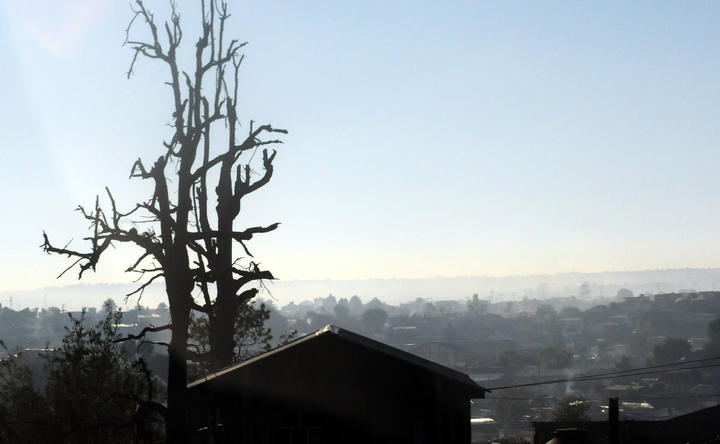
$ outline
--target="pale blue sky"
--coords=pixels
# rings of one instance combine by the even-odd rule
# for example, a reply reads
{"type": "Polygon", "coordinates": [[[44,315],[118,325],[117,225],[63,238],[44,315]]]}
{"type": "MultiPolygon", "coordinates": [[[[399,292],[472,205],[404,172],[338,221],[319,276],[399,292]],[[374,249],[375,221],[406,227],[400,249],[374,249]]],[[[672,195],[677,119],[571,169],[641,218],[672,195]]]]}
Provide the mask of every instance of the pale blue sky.
{"type": "MultiPolygon", "coordinates": [[[[419,277],[517,274],[720,266],[720,183],[717,172],[720,164],[720,4],[713,2],[423,2],[419,1],[233,2],[229,35],[249,41],[242,77],[243,118],[269,122],[290,131],[276,161],[276,174],[268,187],[248,200],[243,221],[249,224],[283,222],[279,230],[253,242],[255,255],[282,279],[419,277]]],[[[131,81],[124,78],[132,53],[120,45],[130,12],[126,1],[1,1],[0,13],[1,148],[0,289],[9,290],[75,282],[75,275],[54,281],[66,261],[40,253],[41,233],[45,228],[59,244],[83,236],[85,223],[72,211],[77,204],[89,205],[106,184],[126,207],[148,190],[148,184],[127,181],[134,158],[153,159],[160,151],[169,109],[164,66],[143,59],[131,81]]],[[[120,249],[108,256],[90,282],[123,282],[131,252],[120,249]]],[[[187,44],[194,40],[196,6],[181,1],[187,44]]],[[[151,9],[166,11],[167,1],[145,1],[151,9]]]]}

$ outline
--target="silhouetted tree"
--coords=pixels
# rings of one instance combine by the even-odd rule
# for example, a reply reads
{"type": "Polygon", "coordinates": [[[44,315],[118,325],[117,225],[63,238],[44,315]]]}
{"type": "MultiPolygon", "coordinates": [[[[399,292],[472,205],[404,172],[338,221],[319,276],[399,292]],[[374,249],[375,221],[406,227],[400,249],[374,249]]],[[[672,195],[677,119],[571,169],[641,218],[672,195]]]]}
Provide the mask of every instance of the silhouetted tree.
{"type": "Polygon", "coordinates": [[[86,271],[95,269],[102,255],[115,243],[131,243],[140,249],[140,255],[126,271],[138,273],[144,280],[137,290],[127,296],[140,295],[147,286],[159,279],[164,280],[171,319],[171,324],[144,329],[139,338],[150,332],[170,330],[168,377],[168,439],[174,443],[185,442],[187,359],[206,359],[216,369],[232,363],[235,347],[235,323],[237,312],[259,292],[247,286],[263,279],[274,279],[273,275],[258,265],[245,244],[255,235],[276,230],[278,223],[235,230],[234,222],[240,211],[243,198],[267,184],[272,176],[275,151],[269,152],[266,147],[281,143],[281,140],[261,140],[264,135],[288,132],[268,125],[257,125],[251,120],[244,135],[240,136],[237,109],[238,73],[243,58],[239,51],[246,45],[235,40],[227,41],[224,35],[229,14],[225,2],[213,0],[202,1],[202,33],[194,42],[194,59],[189,71],[179,67],[177,54],[183,38],[179,15],[172,1],[169,20],[160,25],[141,0],[136,0],[133,18],[127,29],[126,44],[135,51],[127,75],[131,77],[138,58],[144,57],[161,62],[169,71],[169,85],[172,93],[171,118],[172,133],[163,144],[160,156],[148,167],[140,158],[131,166],[130,177],[150,181],[154,187],[147,200],[135,204],[128,211],[119,211],[110,190],[106,188],[110,209],[102,209],[98,198],[92,211],[79,206],[80,213],[91,223],[90,248],[86,252],[53,246],[45,234],[43,247],[46,252],[66,255],[76,260],[68,268],[79,267],[79,278],[86,271]],[[206,314],[208,320],[210,349],[207,356],[198,356],[187,348],[191,309],[206,314]],[[128,36],[137,22],[143,24],[147,40],[134,40],[128,36]],[[215,190],[215,215],[211,215],[208,207],[211,189],[215,190]],[[252,159],[259,159],[262,168],[251,168],[252,159]],[[238,245],[245,260],[239,261],[235,249],[238,245]],[[139,221],[144,222],[141,230],[135,225],[139,221]],[[256,169],[263,172],[254,178],[256,169]],[[259,148],[261,156],[253,156],[259,148]]]}
{"type": "Polygon", "coordinates": [[[376,308],[365,311],[362,316],[362,321],[366,328],[373,334],[377,334],[381,333],[384,326],[387,320],[388,316],[386,311],[380,308],[376,308]]]}
{"type": "Polygon", "coordinates": [[[338,303],[333,309],[335,316],[339,319],[343,320],[348,318],[350,314],[350,311],[346,300],[345,303],[338,303]]]}
{"type": "Polygon", "coordinates": [[[89,325],[84,313],[78,318],[71,318],[71,324],[66,327],[61,346],[54,350],[48,348],[46,357],[48,374],[44,387],[34,387],[31,369],[19,365],[12,359],[0,362],[0,442],[51,442],[74,443],[100,442],[109,443],[144,442],[151,441],[156,433],[157,416],[152,412],[164,413],[165,408],[157,402],[160,396],[143,361],[134,363],[122,353],[116,342],[118,337],[117,326],[123,314],[106,303],[106,316],[95,325],[89,325]]]}
{"type": "Polygon", "coordinates": [[[591,293],[591,290],[590,283],[586,282],[584,282],[580,287],[578,295],[579,298],[584,299],[589,298],[591,293]]]}
{"type": "Polygon", "coordinates": [[[617,292],[616,297],[618,300],[622,300],[626,298],[633,297],[634,295],[632,291],[628,289],[624,288],[622,288],[617,292]]]}
{"type": "Polygon", "coordinates": [[[467,302],[467,308],[470,315],[478,318],[486,313],[488,305],[488,300],[481,300],[477,294],[473,294],[472,299],[467,302]]]}
{"type": "Polygon", "coordinates": [[[72,318],[61,345],[48,359],[49,372],[45,390],[48,405],[52,410],[52,420],[57,426],[56,432],[64,443],[84,443],[89,442],[122,443],[132,441],[136,435],[138,422],[147,425],[151,417],[149,413],[140,418],[135,415],[150,411],[149,406],[162,413],[166,411],[157,401],[153,383],[142,363],[134,363],[124,355],[116,343],[119,336],[117,326],[121,321],[122,313],[106,301],[104,309],[105,317],[93,326],[87,326],[84,310],[80,318],[72,318]]]}
{"type": "Polygon", "coordinates": [[[0,442],[15,443],[31,443],[48,442],[54,434],[48,422],[50,411],[43,395],[33,385],[32,373],[28,367],[19,365],[18,360],[19,354],[9,351],[1,341],[0,347],[9,354],[9,358],[0,360],[0,442]],[[43,423],[47,427],[38,427],[43,423]]]}
{"type": "MultiPolygon", "coordinates": [[[[249,303],[241,306],[237,313],[235,324],[235,342],[236,346],[233,356],[233,363],[238,363],[271,349],[273,345],[274,336],[271,329],[266,324],[271,315],[271,311],[265,303],[249,303]]],[[[207,356],[210,346],[209,339],[210,325],[206,316],[193,316],[190,326],[190,346],[195,349],[196,354],[200,356],[207,356]]],[[[296,335],[296,331],[282,332],[276,343],[281,345],[293,339],[296,335]]],[[[200,361],[201,373],[206,374],[214,369],[209,361],[200,361]]]]}
{"type": "Polygon", "coordinates": [[[431,302],[428,302],[423,305],[422,311],[423,309],[423,314],[424,316],[433,317],[438,316],[439,312],[436,306],[431,302]]]}
{"type": "Polygon", "coordinates": [[[317,312],[311,310],[306,313],[306,321],[308,325],[312,330],[316,330],[333,323],[334,319],[332,315],[324,313],[317,312]]]}
{"type": "Polygon", "coordinates": [[[337,304],[337,301],[335,297],[331,294],[327,297],[328,298],[320,299],[320,307],[324,313],[330,314],[334,313],[334,309],[337,304]]]}
{"type": "Polygon", "coordinates": [[[348,303],[348,307],[352,316],[360,316],[362,313],[363,304],[361,300],[357,295],[353,295],[350,299],[348,303]]]}

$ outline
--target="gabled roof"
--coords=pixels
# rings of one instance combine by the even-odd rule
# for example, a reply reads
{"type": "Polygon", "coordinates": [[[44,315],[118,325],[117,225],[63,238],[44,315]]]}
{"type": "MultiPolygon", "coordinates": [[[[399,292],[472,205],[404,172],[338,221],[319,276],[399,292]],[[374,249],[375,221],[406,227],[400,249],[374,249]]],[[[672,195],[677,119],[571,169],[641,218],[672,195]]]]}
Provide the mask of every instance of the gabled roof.
{"type": "Polygon", "coordinates": [[[488,390],[475,383],[468,375],[412,354],[333,325],[328,325],[322,329],[262,354],[236,365],[231,366],[192,382],[187,386],[190,388],[249,365],[302,343],[308,342],[325,335],[332,335],[346,341],[406,362],[429,371],[445,378],[453,380],[466,386],[472,390],[473,397],[482,398],[488,390]]]}

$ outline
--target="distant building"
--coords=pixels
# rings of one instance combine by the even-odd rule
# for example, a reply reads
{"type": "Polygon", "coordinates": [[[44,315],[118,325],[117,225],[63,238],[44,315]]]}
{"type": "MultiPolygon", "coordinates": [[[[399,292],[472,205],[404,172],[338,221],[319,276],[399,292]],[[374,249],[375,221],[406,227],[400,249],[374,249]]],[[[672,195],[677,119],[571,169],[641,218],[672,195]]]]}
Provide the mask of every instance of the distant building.
{"type": "Polygon", "coordinates": [[[645,295],[639,295],[641,296],[624,297],[623,305],[633,311],[645,311],[649,309],[651,305],[649,296],[645,295]]]}
{"type": "Polygon", "coordinates": [[[471,438],[470,401],[474,398],[483,398],[486,390],[471,380],[467,375],[343,329],[329,326],[279,348],[189,384],[191,408],[192,442],[199,443],[249,442],[256,443],[381,443],[469,443],[471,438]]]}
{"type": "Polygon", "coordinates": [[[681,294],[675,293],[667,293],[665,294],[658,294],[654,295],[654,303],[657,308],[663,308],[667,309],[671,308],[674,303],[685,295],[681,294]]]}

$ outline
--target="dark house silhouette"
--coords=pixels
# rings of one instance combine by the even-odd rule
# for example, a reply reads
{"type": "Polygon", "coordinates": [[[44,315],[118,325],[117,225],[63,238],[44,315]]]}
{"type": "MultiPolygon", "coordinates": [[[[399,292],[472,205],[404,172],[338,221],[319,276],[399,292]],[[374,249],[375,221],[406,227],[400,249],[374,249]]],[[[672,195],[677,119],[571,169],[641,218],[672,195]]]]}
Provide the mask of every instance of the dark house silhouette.
{"type": "MultiPolygon", "coordinates": [[[[720,405],[718,405],[664,420],[620,420],[619,425],[619,439],[621,443],[636,444],[720,443],[720,405]]],[[[608,421],[589,421],[578,423],[556,422],[532,422],[535,431],[534,438],[534,444],[545,444],[553,438],[553,433],[556,429],[577,428],[587,430],[587,444],[608,443],[608,421]]]]}
{"type": "Polygon", "coordinates": [[[300,444],[323,443],[470,443],[470,399],[484,397],[485,390],[464,374],[357,334],[332,326],[328,326],[298,340],[189,384],[190,416],[193,443],[223,443],[230,442],[300,444]]]}

